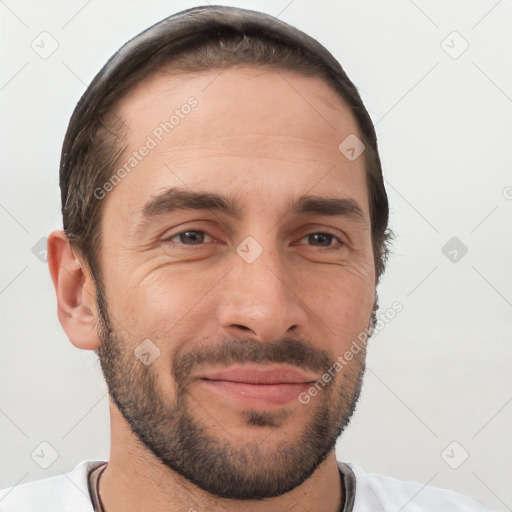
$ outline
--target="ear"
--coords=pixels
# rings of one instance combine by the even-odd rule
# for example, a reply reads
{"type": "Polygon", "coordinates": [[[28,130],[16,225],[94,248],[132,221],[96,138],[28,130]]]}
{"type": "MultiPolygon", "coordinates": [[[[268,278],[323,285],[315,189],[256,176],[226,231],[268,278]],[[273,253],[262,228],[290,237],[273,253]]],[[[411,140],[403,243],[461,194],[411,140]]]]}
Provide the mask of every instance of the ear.
{"type": "Polygon", "coordinates": [[[60,229],[51,233],[48,238],[48,261],[49,269],[56,292],[58,309],[58,318],[71,343],[78,348],[86,350],[94,350],[98,348],[100,340],[97,334],[95,318],[92,312],[96,310],[96,294],[94,282],[83,261],[78,261],[72,251],[66,233],[60,229]]]}

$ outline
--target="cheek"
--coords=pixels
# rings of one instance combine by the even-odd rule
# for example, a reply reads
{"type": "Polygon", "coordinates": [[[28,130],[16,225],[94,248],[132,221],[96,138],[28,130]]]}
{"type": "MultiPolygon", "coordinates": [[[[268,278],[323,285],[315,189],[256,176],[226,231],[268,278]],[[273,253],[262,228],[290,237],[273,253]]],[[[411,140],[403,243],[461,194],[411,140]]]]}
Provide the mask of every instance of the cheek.
{"type": "MultiPolygon", "coordinates": [[[[313,316],[320,320],[320,327],[325,330],[326,337],[335,338],[336,346],[348,344],[367,328],[375,299],[375,290],[371,273],[362,273],[352,267],[347,267],[328,272],[328,275],[311,275],[302,281],[299,297],[303,300],[306,306],[312,310],[313,316]]],[[[312,318],[313,324],[317,321],[312,318]]]]}
{"type": "MultiPolygon", "coordinates": [[[[215,312],[226,296],[222,291],[223,286],[222,279],[227,267],[198,261],[175,268],[164,259],[161,265],[145,259],[129,266],[118,259],[119,263],[112,274],[108,284],[109,306],[115,319],[128,334],[134,345],[147,338],[152,339],[164,352],[178,350],[181,344],[217,330],[215,312]]],[[[348,343],[367,327],[374,300],[374,279],[372,259],[358,253],[342,264],[322,264],[300,261],[301,265],[291,265],[285,278],[307,315],[309,327],[327,340],[331,339],[337,353],[340,349],[340,343],[348,343]]]]}
{"type": "Polygon", "coordinates": [[[206,310],[208,293],[219,279],[216,272],[212,275],[200,274],[188,271],[177,272],[163,267],[158,270],[154,270],[144,278],[133,284],[127,283],[120,292],[118,307],[119,315],[138,337],[152,339],[157,345],[163,349],[173,344],[173,340],[187,340],[193,332],[190,328],[191,324],[198,331],[208,317],[206,310]]]}

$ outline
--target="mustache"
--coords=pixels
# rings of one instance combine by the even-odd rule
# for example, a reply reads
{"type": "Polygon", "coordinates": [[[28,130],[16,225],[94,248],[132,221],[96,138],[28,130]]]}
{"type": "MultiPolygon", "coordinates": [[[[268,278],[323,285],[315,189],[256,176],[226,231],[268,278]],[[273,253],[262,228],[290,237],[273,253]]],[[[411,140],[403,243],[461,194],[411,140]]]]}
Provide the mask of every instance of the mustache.
{"type": "Polygon", "coordinates": [[[242,339],[230,338],[213,345],[206,345],[201,343],[184,353],[177,352],[174,357],[171,372],[177,382],[184,382],[195,366],[206,364],[229,366],[237,364],[257,363],[255,364],[277,363],[286,364],[321,374],[331,367],[335,361],[326,351],[313,347],[304,341],[293,339],[282,339],[275,342],[262,342],[249,339],[242,339]]]}

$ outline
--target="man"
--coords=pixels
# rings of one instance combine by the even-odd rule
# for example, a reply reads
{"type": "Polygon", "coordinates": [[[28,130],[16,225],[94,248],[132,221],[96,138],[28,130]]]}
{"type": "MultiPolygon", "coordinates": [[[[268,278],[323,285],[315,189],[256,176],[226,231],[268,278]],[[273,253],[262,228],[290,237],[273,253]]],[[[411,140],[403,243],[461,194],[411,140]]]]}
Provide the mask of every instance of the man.
{"type": "Polygon", "coordinates": [[[59,319],[74,347],[97,351],[111,399],[111,451],[109,461],[84,461],[66,475],[8,488],[0,494],[0,510],[104,511],[307,511],[332,512],[453,510],[474,512],[488,510],[468,497],[453,492],[367,473],[356,465],[335,460],[335,444],[355,410],[365,368],[366,342],[376,324],[377,285],[385,267],[389,238],[387,200],[373,125],[356,89],[337,62],[317,41],[266,14],[218,6],[191,9],[165,19],[131,40],[116,53],[88,87],[71,118],[62,153],[60,177],[64,231],[54,231],[48,240],[49,265],[57,296],[59,319]]]}

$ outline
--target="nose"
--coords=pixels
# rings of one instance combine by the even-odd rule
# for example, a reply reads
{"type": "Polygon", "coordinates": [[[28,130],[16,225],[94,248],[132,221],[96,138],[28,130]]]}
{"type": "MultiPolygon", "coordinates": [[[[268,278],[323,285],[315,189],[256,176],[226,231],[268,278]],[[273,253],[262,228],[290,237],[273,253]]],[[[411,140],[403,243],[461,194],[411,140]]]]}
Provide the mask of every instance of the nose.
{"type": "Polygon", "coordinates": [[[307,315],[306,307],[299,297],[298,283],[301,276],[284,261],[277,251],[264,251],[250,263],[236,253],[232,259],[232,270],[223,278],[217,312],[219,325],[226,334],[234,336],[247,336],[259,341],[276,341],[283,336],[306,329],[307,315]]]}

